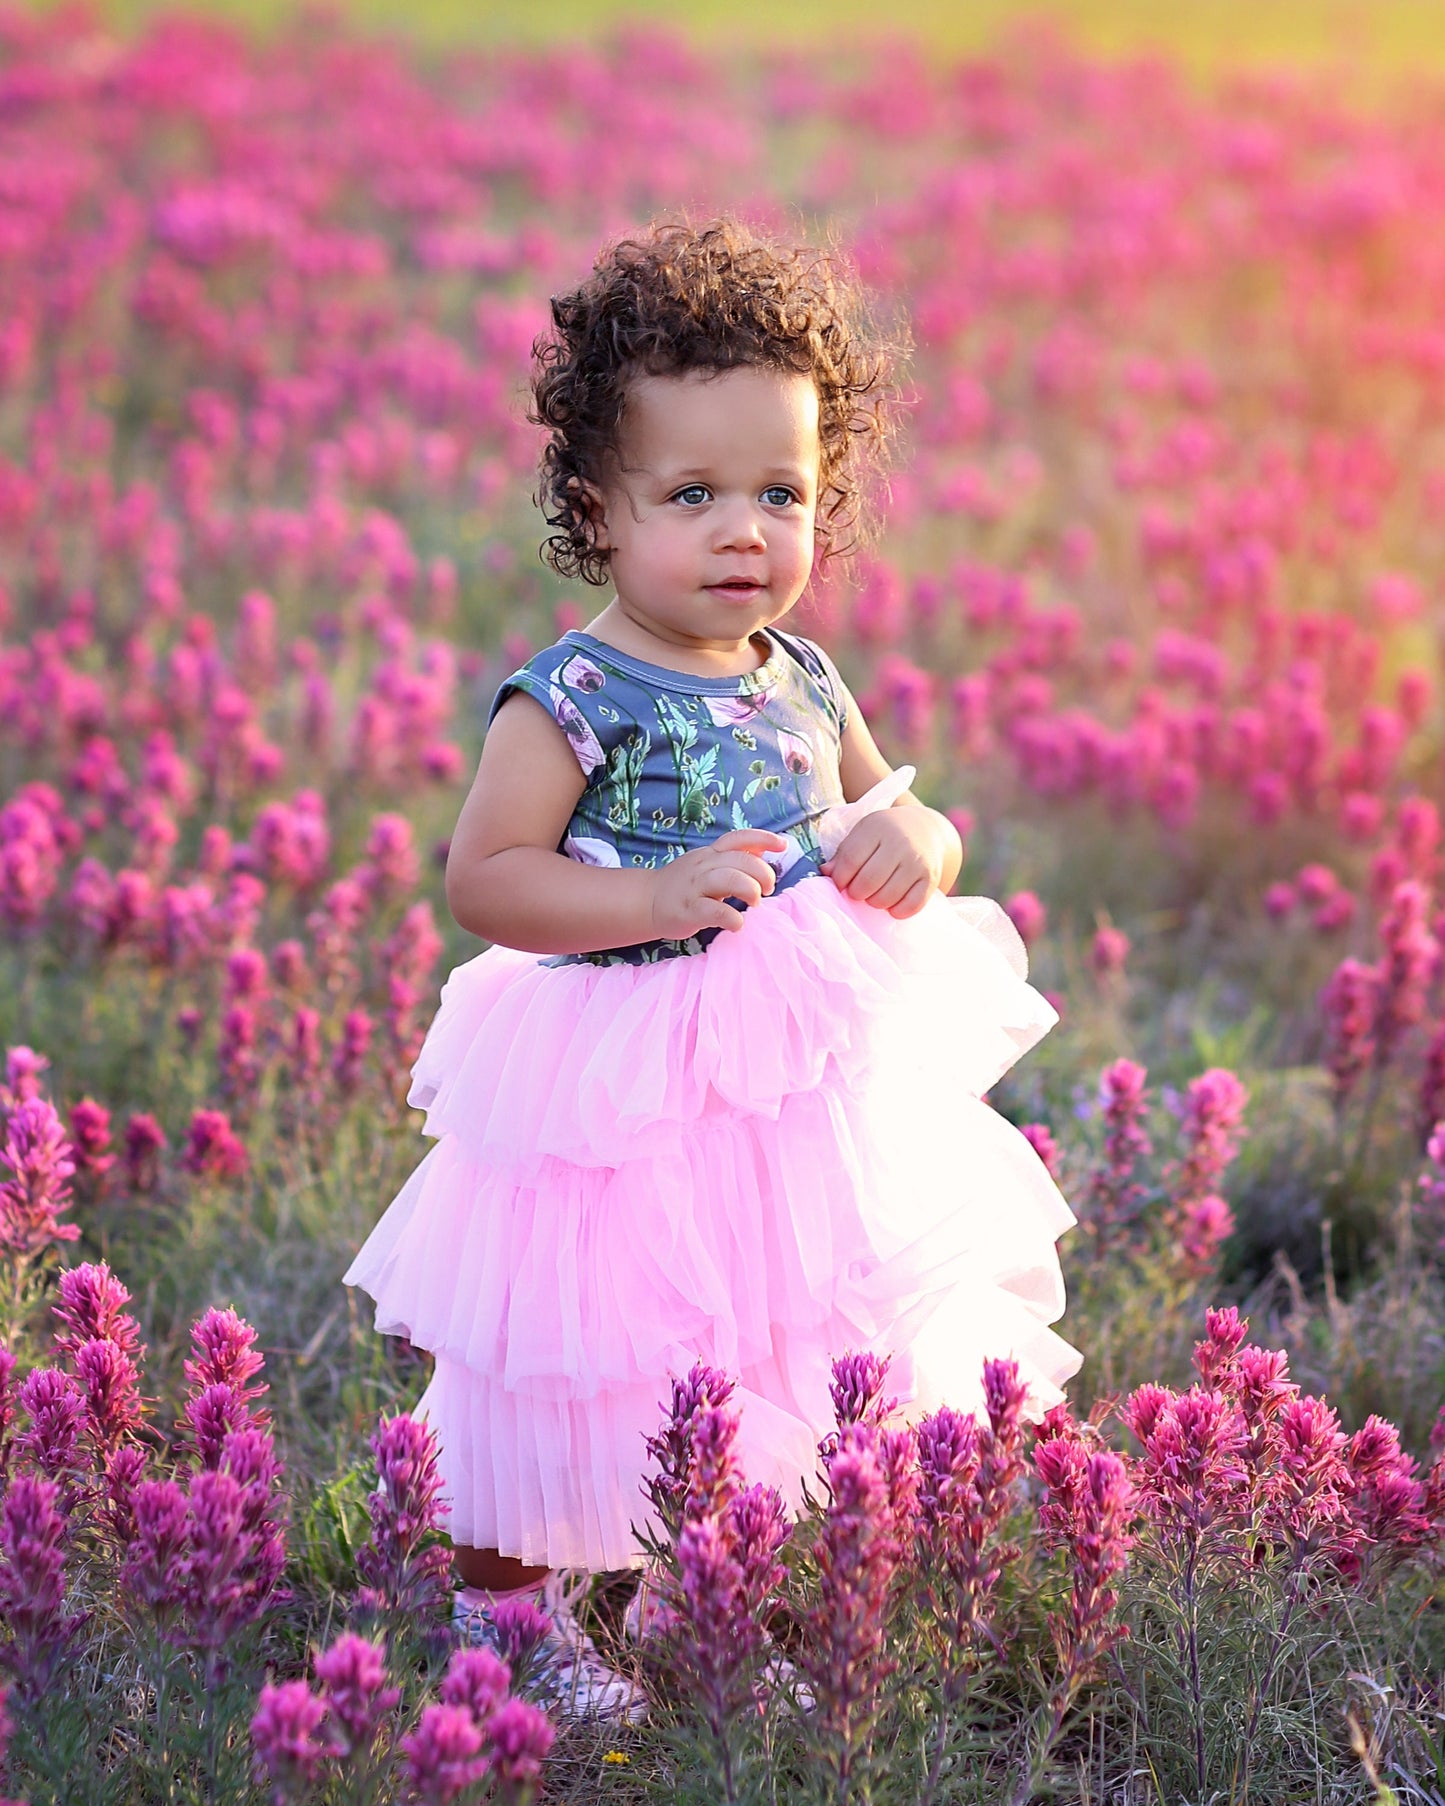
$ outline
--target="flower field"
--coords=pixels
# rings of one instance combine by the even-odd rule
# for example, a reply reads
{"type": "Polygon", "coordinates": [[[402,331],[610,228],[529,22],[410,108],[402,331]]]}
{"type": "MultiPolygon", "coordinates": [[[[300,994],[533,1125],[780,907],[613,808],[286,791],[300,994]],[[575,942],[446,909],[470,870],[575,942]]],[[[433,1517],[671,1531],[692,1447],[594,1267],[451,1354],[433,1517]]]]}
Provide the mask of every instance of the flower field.
{"type": "Polygon", "coordinates": [[[706,56],[639,30],[599,47],[406,53],[314,16],[265,41],[179,14],[117,40],[81,12],[0,13],[0,775],[0,1790],[40,1802],[483,1801],[1259,1802],[1445,1801],[1445,364],[1441,94],[1424,86],[1368,115],[1309,80],[1237,74],[1201,88],[1159,62],[1094,63],[1035,33],[954,64],[897,45],[872,57],[706,56]],[[526,1609],[503,1626],[506,1661],[446,1647],[447,1561],[426,1433],[411,1419],[427,1357],[375,1333],[339,1274],[423,1150],[405,1083],[448,965],[471,950],[441,903],[444,850],[499,679],[603,600],[542,566],[524,378],[549,294],[583,272],[601,236],[685,203],[840,241],[915,338],[905,437],[879,544],[801,604],[793,624],[833,652],[885,752],[965,834],[963,889],[1004,899],[1063,1021],[990,1100],[1025,1129],[1074,1204],[1064,1333],[1087,1357],[1066,1409],[1028,1428],[1008,1363],[989,1366],[986,1422],[945,1410],[906,1431],[889,1408],[886,1365],[841,1349],[813,1507],[796,1526],[735,1464],[729,1376],[697,1368],[660,1404],[650,1491],[660,1630],[636,1649],[621,1634],[631,1576],[593,1585],[592,1634],[648,1687],[649,1722],[609,1729],[549,1715],[526,1609]]]}

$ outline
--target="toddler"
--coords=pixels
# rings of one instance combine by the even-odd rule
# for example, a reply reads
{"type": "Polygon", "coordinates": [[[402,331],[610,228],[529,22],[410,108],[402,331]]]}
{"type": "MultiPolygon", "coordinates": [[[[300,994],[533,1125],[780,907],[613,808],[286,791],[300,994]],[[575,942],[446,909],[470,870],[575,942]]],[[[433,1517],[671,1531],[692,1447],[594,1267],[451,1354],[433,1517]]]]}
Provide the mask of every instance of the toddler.
{"type": "Polygon", "coordinates": [[[1027,1139],[980,1100],[1057,1018],[1026,980],[1022,943],[997,904],[949,897],[964,856],[955,828],[908,789],[914,769],[891,770],[826,650],[784,623],[820,562],[848,554],[888,435],[891,355],[840,261],[720,223],[660,225],[605,249],[585,283],[552,301],[553,334],[536,348],[535,416],[547,429],[541,496],[554,568],[611,590],[600,613],[526,661],[496,691],[479,768],[451,841],[446,893],[457,922],[492,945],[450,975],[409,1092],[436,1141],[345,1275],[377,1299],[376,1326],[434,1352],[436,1369],[419,1408],[438,1433],[464,1617],[511,1593],[534,1593],[557,1627],[575,1706],[637,1716],[638,1697],[575,1630],[567,1605],[580,1573],[640,1566],[641,1473],[672,1380],[701,1358],[737,1377],[744,1469],[797,1504],[830,1421],[830,1359],[848,1348],[891,1353],[890,1385],[911,1421],[942,1404],[975,1408],[986,1356],[1017,1359],[1036,1415],[1056,1401],[1080,1357],[1048,1327],[1064,1309],[1055,1241],[1074,1219],[1027,1139]]]}

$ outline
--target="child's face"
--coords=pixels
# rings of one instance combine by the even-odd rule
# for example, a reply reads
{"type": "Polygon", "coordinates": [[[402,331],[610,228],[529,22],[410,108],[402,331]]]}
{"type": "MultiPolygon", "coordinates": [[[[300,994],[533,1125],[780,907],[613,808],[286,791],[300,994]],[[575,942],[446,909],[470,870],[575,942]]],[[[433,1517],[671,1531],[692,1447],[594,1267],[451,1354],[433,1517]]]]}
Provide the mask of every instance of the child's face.
{"type": "Polygon", "coordinates": [[[784,616],[799,598],[812,569],[819,469],[818,396],[811,376],[745,366],[724,372],[637,378],[628,388],[617,457],[606,485],[596,492],[598,542],[610,550],[609,569],[622,608],[636,624],[666,644],[703,650],[736,650],[758,628],[784,616]]]}

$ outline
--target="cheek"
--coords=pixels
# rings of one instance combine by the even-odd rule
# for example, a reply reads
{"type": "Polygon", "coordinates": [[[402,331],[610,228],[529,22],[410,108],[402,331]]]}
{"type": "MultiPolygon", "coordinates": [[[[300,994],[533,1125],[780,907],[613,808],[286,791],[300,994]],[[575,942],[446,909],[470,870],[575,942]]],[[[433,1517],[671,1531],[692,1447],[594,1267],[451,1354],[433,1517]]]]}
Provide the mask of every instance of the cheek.
{"type": "Polygon", "coordinates": [[[809,517],[805,522],[801,522],[791,529],[783,553],[787,560],[790,568],[798,579],[805,581],[813,566],[815,555],[815,539],[813,518],[809,517]]]}

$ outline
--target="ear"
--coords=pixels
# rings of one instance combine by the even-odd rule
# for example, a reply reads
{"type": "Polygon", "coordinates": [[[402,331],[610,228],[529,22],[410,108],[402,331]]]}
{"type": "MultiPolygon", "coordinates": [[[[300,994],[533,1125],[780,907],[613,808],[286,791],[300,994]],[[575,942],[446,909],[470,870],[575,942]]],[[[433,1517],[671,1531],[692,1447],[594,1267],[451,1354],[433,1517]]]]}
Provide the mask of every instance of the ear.
{"type": "Polygon", "coordinates": [[[586,523],[593,546],[598,550],[611,550],[606,528],[606,510],[603,494],[596,484],[586,480],[578,480],[573,492],[579,511],[586,523]]]}

